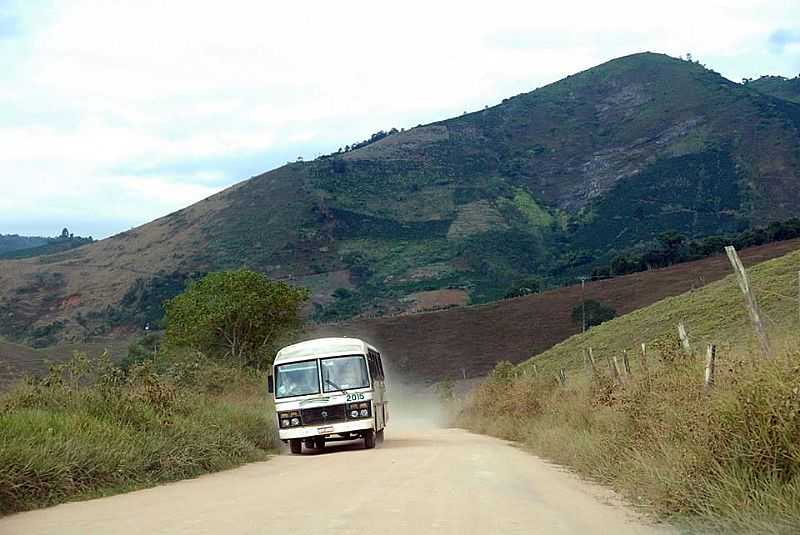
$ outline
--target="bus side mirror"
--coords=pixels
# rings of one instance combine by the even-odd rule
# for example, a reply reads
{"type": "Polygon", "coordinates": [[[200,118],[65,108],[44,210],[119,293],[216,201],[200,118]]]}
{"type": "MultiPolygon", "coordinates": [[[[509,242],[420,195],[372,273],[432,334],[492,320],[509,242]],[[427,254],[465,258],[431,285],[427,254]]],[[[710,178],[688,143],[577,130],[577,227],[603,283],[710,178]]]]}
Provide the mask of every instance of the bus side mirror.
{"type": "Polygon", "coordinates": [[[268,391],[269,393],[273,393],[274,391],[274,382],[273,377],[274,376],[270,375],[268,377],[268,391]]]}

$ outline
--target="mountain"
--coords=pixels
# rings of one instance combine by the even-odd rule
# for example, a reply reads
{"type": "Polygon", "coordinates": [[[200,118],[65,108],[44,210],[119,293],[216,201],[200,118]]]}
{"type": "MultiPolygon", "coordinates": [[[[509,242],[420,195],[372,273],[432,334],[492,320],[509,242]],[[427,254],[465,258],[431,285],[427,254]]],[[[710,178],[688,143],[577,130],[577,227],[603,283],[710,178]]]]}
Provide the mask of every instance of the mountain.
{"type": "Polygon", "coordinates": [[[129,331],[161,316],[160,301],[180,291],[188,279],[212,270],[246,266],[310,288],[314,295],[309,315],[320,321],[491,301],[529,287],[561,285],[618,255],[650,246],[666,230],[693,238],[738,231],[800,214],[800,105],[727,80],[698,64],[658,54],[644,53],[620,58],[476,112],[398,132],[381,133],[346,150],[308,162],[293,163],[252,178],[189,207],[117,236],[66,252],[0,264],[0,334],[39,345],[129,331]]]}
{"type": "Polygon", "coordinates": [[[65,227],[61,234],[55,237],[21,236],[14,234],[4,235],[0,234],[0,259],[8,259],[27,258],[60,252],[75,248],[94,241],[91,237],[85,238],[71,234],[65,227]]]}
{"type": "Polygon", "coordinates": [[[755,80],[747,81],[746,85],[750,88],[754,89],[762,93],[786,100],[796,103],[800,103],[800,75],[794,78],[788,78],[780,76],[763,76],[755,80]]]}
{"type": "Polygon", "coordinates": [[[6,235],[0,234],[0,254],[4,254],[13,251],[37,247],[47,243],[47,238],[41,237],[22,236],[14,234],[10,234],[6,235]]]}
{"type": "Polygon", "coordinates": [[[71,235],[52,238],[43,238],[39,242],[40,238],[26,239],[28,243],[37,245],[28,245],[24,247],[17,247],[0,253],[0,259],[15,259],[37,257],[70,250],[95,241],[91,237],[85,238],[71,235]]]}

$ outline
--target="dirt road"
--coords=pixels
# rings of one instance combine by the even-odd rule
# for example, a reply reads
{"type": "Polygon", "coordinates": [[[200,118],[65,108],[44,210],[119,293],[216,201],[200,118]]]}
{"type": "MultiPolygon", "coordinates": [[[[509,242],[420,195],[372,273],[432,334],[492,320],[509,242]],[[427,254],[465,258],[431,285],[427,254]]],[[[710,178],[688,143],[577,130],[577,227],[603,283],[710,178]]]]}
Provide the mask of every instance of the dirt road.
{"type": "Polygon", "coordinates": [[[360,443],[343,443],[327,448],[323,454],[281,455],[262,463],[132,493],[19,514],[0,519],[0,534],[227,534],[360,534],[374,532],[385,534],[582,534],[620,534],[663,533],[621,506],[608,504],[614,498],[606,491],[582,481],[502,441],[454,429],[430,429],[400,432],[387,429],[386,443],[373,450],[363,450],[360,443]]]}

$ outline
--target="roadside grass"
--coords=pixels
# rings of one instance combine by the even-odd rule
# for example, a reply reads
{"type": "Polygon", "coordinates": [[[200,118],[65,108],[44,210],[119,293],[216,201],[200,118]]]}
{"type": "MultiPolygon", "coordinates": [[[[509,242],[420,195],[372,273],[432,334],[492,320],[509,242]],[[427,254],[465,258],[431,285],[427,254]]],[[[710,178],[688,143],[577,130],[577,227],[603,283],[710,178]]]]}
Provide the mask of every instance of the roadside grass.
{"type": "Polygon", "coordinates": [[[748,270],[772,334],[773,358],[764,360],[758,352],[743,307],[741,293],[730,278],[689,293],[669,299],[591,329],[518,366],[503,363],[464,401],[456,423],[474,431],[518,441],[537,453],[598,482],[611,486],[640,508],[693,533],[751,533],[784,534],[800,532],[800,343],[796,295],[800,253],[794,253],[748,270]],[[705,342],[718,344],[716,384],[710,389],[703,385],[705,342]],[[617,382],[606,357],[621,356],[624,349],[632,358],[632,373],[617,382]],[[694,355],[683,352],[674,326],[684,320],[694,346],[694,355]],[[596,371],[583,361],[584,350],[592,346],[596,359],[596,371]],[[649,345],[646,369],[637,349],[642,341],[649,345]],[[555,376],[560,368],[565,368],[567,383],[561,386],[555,376]]]}
{"type": "Polygon", "coordinates": [[[53,367],[47,377],[38,380],[29,378],[0,397],[0,515],[61,503],[122,492],[229,468],[248,462],[266,459],[277,447],[278,441],[265,394],[263,378],[254,372],[226,367],[195,354],[160,356],[160,362],[148,360],[135,364],[125,371],[111,364],[107,356],[93,359],[77,352],[70,361],[53,367]]]}
{"type": "Polygon", "coordinates": [[[524,443],[534,452],[620,491],[634,504],[676,524],[710,532],[777,533],[796,533],[800,526],[800,351],[795,350],[770,361],[754,361],[750,355],[727,355],[725,368],[719,370],[716,387],[708,391],[703,386],[703,365],[698,359],[685,358],[661,365],[649,375],[630,375],[622,386],[613,380],[607,369],[599,369],[597,377],[573,376],[563,388],[550,376],[517,376],[513,366],[500,364],[491,377],[478,388],[456,419],[459,424],[472,430],[524,443]]]}

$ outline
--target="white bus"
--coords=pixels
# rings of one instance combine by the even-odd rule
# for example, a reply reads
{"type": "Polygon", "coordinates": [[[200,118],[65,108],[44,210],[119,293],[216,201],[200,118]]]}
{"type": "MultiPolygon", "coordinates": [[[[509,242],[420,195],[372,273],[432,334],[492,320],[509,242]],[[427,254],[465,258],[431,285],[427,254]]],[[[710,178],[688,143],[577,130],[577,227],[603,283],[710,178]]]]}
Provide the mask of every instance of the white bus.
{"type": "Polygon", "coordinates": [[[273,372],[268,379],[269,392],[274,395],[277,423],[280,440],[289,444],[292,454],[301,454],[303,442],[307,448],[323,449],[327,440],[350,440],[363,437],[365,448],[369,449],[383,441],[384,429],[388,419],[385,378],[380,352],[374,347],[361,340],[353,338],[322,338],[287,346],[279,351],[274,361],[273,372]]]}

